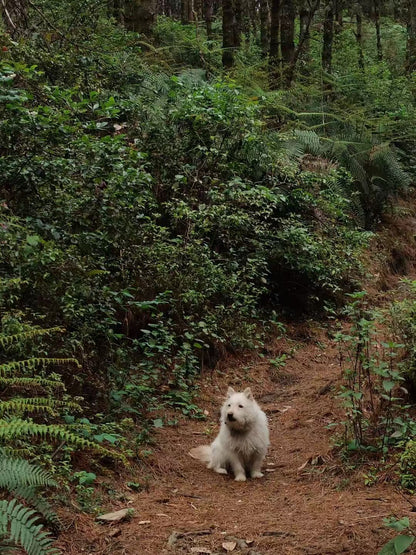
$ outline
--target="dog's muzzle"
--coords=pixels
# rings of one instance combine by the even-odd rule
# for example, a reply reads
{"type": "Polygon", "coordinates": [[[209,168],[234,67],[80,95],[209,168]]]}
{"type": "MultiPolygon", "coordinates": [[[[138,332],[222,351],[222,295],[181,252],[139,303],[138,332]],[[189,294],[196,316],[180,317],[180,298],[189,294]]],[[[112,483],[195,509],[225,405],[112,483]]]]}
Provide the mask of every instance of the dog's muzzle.
{"type": "Polygon", "coordinates": [[[233,413],[228,413],[227,416],[227,420],[230,422],[235,422],[236,420],[236,419],[233,415],[233,413]]]}

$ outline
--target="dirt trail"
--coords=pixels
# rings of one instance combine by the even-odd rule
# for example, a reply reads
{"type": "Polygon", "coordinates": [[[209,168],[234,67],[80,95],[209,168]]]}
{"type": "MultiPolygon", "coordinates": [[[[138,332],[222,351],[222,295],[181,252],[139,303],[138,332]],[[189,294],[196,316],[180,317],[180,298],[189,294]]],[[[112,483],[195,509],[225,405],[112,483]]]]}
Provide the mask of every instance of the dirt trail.
{"type": "MultiPolygon", "coordinates": [[[[336,349],[323,329],[316,329],[307,337],[276,341],[269,349],[267,357],[231,361],[223,374],[216,372],[202,377],[199,405],[209,412],[207,423],[182,419],[177,426],[159,430],[151,464],[135,477],[137,483],[149,477],[148,491],[129,495],[129,505],[136,510],[132,521],[115,525],[113,529],[92,524],[92,518],[84,518],[77,522],[77,534],[62,538],[61,545],[67,553],[125,554],[129,555],[175,553],[225,553],[222,542],[239,540],[232,553],[261,554],[303,554],[316,555],[344,553],[374,555],[393,533],[382,526],[382,518],[392,514],[412,517],[410,503],[388,482],[370,487],[364,485],[363,470],[347,472],[346,468],[332,452],[330,438],[333,433],[325,427],[340,418],[339,407],[334,395],[339,379],[336,349]],[[238,484],[229,477],[215,474],[187,455],[190,448],[200,444],[209,443],[217,431],[218,408],[229,383],[239,388],[250,385],[258,401],[268,415],[271,434],[271,447],[264,467],[269,470],[263,479],[238,484]],[[272,358],[293,351],[285,366],[279,372],[267,361],[272,358]],[[240,540],[249,540],[247,548],[240,540]]],[[[127,505],[121,504],[112,506],[112,511],[127,505]]]]}

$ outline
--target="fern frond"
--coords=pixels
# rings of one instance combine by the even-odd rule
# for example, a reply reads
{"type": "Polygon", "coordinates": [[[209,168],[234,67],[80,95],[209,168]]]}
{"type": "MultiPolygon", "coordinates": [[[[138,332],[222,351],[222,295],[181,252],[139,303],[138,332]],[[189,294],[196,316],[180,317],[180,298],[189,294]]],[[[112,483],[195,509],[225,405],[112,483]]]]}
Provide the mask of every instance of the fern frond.
{"type": "Polygon", "coordinates": [[[323,156],[326,151],[326,147],[321,142],[320,138],[314,131],[306,130],[295,130],[295,135],[297,140],[304,149],[304,151],[315,156],[323,156]]]}
{"type": "Polygon", "coordinates": [[[41,388],[47,388],[65,390],[65,386],[62,381],[54,380],[47,379],[39,377],[34,378],[26,377],[18,377],[8,378],[0,377],[0,387],[16,387],[32,389],[41,388]]]}
{"type": "Polygon", "coordinates": [[[0,416],[6,413],[21,412],[42,412],[40,411],[48,412],[52,414],[56,413],[56,409],[64,407],[80,411],[81,407],[75,402],[56,400],[51,398],[39,397],[35,397],[31,398],[16,398],[6,401],[0,402],[0,416]]]}
{"type": "Polygon", "coordinates": [[[120,459],[127,465],[127,460],[123,454],[107,449],[98,444],[81,437],[65,428],[64,426],[39,424],[23,420],[14,420],[9,422],[4,420],[0,420],[0,441],[9,442],[12,440],[29,437],[37,437],[41,439],[51,438],[60,441],[64,441],[82,449],[89,448],[104,456],[108,456],[114,459],[120,459]]]}
{"type": "Polygon", "coordinates": [[[51,327],[53,328],[37,329],[31,329],[25,332],[17,333],[19,334],[8,335],[0,334],[0,346],[4,348],[17,341],[35,338],[41,336],[45,335],[49,335],[53,333],[64,333],[65,329],[61,327],[51,327]]]}
{"type": "Polygon", "coordinates": [[[370,151],[369,160],[372,166],[373,174],[376,178],[387,183],[387,187],[394,193],[402,189],[407,189],[411,182],[411,180],[409,176],[402,168],[394,153],[388,145],[378,145],[370,151]]]}
{"type": "Polygon", "coordinates": [[[33,358],[1,364],[0,367],[0,376],[5,376],[13,372],[21,372],[25,370],[33,370],[40,366],[59,365],[64,365],[73,364],[80,368],[81,366],[77,359],[73,358],[47,358],[33,357],[33,358]]]}
{"type": "Polygon", "coordinates": [[[11,489],[11,493],[28,504],[40,514],[44,517],[47,522],[56,528],[60,527],[61,523],[58,517],[47,500],[42,497],[37,490],[36,486],[23,486],[19,486],[11,489]]]}
{"type": "Polygon", "coordinates": [[[3,449],[0,449],[0,488],[5,489],[14,489],[21,486],[24,487],[52,487],[57,485],[53,479],[51,474],[45,470],[30,463],[24,459],[16,459],[7,455],[3,449]]]}
{"type": "Polygon", "coordinates": [[[29,555],[49,555],[58,554],[59,550],[53,548],[53,539],[47,532],[43,531],[43,526],[37,523],[39,519],[34,510],[24,506],[15,499],[10,501],[4,500],[0,500],[0,536],[8,536],[12,542],[23,547],[29,555]]]}

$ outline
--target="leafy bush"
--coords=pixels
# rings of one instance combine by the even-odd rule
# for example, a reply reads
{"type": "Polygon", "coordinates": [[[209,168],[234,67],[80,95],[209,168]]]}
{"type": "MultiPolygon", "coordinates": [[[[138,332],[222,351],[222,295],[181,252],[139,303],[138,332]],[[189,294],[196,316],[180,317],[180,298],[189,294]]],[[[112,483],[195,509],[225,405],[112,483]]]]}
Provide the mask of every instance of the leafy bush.
{"type": "Polygon", "coordinates": [[[3,64],[3,96],[1,135],[0,189],[2,196],[0,238],[3,244],[0,267],[7,280],[2,295],[5,311],[23,310],[32,322],[44,314],[51,325],[59,321],[68,331],[66,346],[83,364],[76,380],[68,376],[73,390],[105,405],[109,389],[114,408],[127,410],[126,401],[139,419],[145,409],[161,401],[176,405],[177,396],[154,396],[168,387],[187,391],[203,360],[213,360],[223,348],[255,345],[256,324],[268,318],[271,310],[292,309],[299,311],[318,306],[325,299],[340,300],[344,291],[353,286],[360,273],[359,253],[369,237],[357,228],[338,180],[349,181],[350,177],[335,170],[325,175],[298,172],[298,166],[288,159],[284,136],[269,131],[263,122],[261,105],[230,81],[205,82],[182,76],[170,78],[163,74],[140,82],[114,93],[106,90],[84,92],[78,85],[68,88],[49,85],[40,69],[9,61],[3,64]]]}
{"type": "Polygon", "coordinates": [[[344,379],[339,395],[345,409],[346,419],[343,423],[344,428],[342,444],[349,451],[364,450],[380,450],[383,454],[387,453],[390,446],[405,442],[415,431],[416,423],[407,416],[404,398],[407,392],[403,386],[404,380],[403,365],[400,361],[400,355],[404,346],[383,336],[381,325],[385,317],[381,312],[367,310],[364,292],[352,294],[352,301],[346,310],[351,320],[351,325],[347,332],[338,332],[335,337],[340,347],[340,361],[344,379]]]}

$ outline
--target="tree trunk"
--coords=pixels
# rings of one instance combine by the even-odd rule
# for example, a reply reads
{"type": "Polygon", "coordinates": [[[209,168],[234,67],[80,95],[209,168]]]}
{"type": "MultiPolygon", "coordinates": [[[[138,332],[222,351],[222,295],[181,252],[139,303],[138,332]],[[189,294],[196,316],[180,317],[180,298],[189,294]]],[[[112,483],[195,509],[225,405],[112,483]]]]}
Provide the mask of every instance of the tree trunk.
{"type": "Polygon", "coordinates": [[[323,70],[330,74],[332,71],[332,52],[334,29],[334,11],[333,0],[329,0],[325,8],[325,15],[323,27],[323,36],[322,59],[322,66],[323,70]]]}
{"type": "MultiPolygon", "coordinates": [[[[308,22],[308,10],[305,4],[303,3],[300,9],[299,14],[299,41],[300,41],[306,30],[308,22]]],[[[309,49],[309,35],[305,41],[304,48],[305,52],[306,51],[310,50],[309,49]]]]}
{"type": "Polygon", "coordinates": [[[0,5],[4,24],[7,31],[12,37],[20,35],[28,28],[27,9],[27,5],[26,0],[0,0],[0,5]]]}
{"type": "Polygon", "coordinates": [[[235,31],[236,23],[232,0],[223,0],[222,5],[222,20],[223,42],[222,62],[225,69],[233,66],[234,62],[234,51],[235,31]]]}
{"type": "Polygon", "coordinates": [[[257,0],[248,0],[249,8],[249,33],[248,40],[250,37],[251,32],[255,38],[257,35],[257,24],[258,26],[257,17],[257,10],[258,12],[257,0]]]}
{"type": "Polygon", "coordinates": [[[379,0],[373,0],[374,16],[374,21],[376,30],[377,52],[377,56],[379,61],[382,61],[383,57],[382,45],[381,40],[380,15],[380,7],[379,0]]]}
{"type": "Polygon", "coordinates": [[[205,22],[206,26],[207,39],[212,41],[213,37],[212,25],[213,15],[213,0],[203,0],[205,22]]]}
{"type": "Polygon", "coordinates": [[[280,78],[280,62],[279,58],[280,36],[280,9],[281,7],[280,0],[271,0],[271,13],[270,36],[270,49],[269,53],[270,75],[270,84],[272,88],[275,88],[280,78]]]}
{"type": "Polygon", "coordinates": [[[318,9],[320,5],[320,0],[315,0],[314,4],[310,4],[310,9],[308,14],[308,18],[304,27],[304,31],[300,37],[299,42],[297,47],[294,51],[293,57],[290,63],[285,72],[285,84],[288,88],[290,86],[293,80],[296,66],[298,60],[308,40],[310,31],[310,27],[315,14],[318,9]]]}
{"type": "Polygon", "coordinates": [[[244,26],[243,17],[247,16],[243,11],[243,4],[242,6],[243,1],[246,3],[245,0],[237,0],[232,0],[233,14],[234,14],[233,21],[234,21],[233,26],[233,37],[234,35],[233,43],[233,47],[236,48],[240,46],[241,42],[241,33],[244,26]]]}
{"type": "Polygon", "coordinates": [[[269,0],[260,0],[260,40],[263,56],[267,56],[270,46],[270,15],[269,0]]]}
{"type": "Polygon", "coordinates": [[[356,15],[356,37],[358,48],[358,63],[360,68],[364,70],[364,57],[363,52],[362,29],[362,13],[361,6],[357,4],[356,15]]]}
{"type": "Polygon", "coordinates": [[[335,25],[334,29],[336,34],[340,33],[342,31],[343,27],[343,17],[344,1],[342,0],[334,0],[334,7],[335,15],[334,13],[335,21],[335,25]]]}
{"type": "Polygon", "coordinates": [[[295,47],[294,41],[295,33],[295,21],[296,13],[293,0],[283,0],[282,5],[280,22],[281,42],[282,61],[285,66],[291,63],[294,57],[295,47]]]}
{"type": "Polygon", "coordinates": [[[128,0],[125,4],[125,26],[127,30],[140,33],[147,35],[151,33],[156,19],[156,4],[155,0],[128,0]]]}
{"type": "Polygon", "coordinates": [[[189,19],[189,4],[193,1],[191,0],[181,0],[181,23],[184,25],[189,24],[190,20],[189,19]]]}
{"type": "Polygon", "coordinates": [[[408,74],[416,70],[416,5],[414,0],[408,0],[408,29],[407,52],[407,67],[406,67],[408,74]]]}

